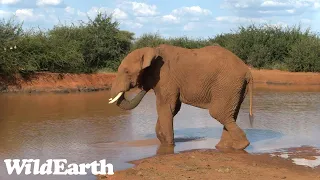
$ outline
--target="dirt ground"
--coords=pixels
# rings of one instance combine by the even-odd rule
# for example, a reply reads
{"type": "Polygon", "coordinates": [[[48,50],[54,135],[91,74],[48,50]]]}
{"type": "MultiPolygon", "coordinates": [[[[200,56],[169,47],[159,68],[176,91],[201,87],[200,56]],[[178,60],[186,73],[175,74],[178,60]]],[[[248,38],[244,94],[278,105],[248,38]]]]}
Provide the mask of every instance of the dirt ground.
{"type": "Polygon", "coordinates": [[[85,74],[72,74],[66,73],[64,74],[56,73],[40,72],[29,76],[28,77],[16,76],[15,80],[11,80],[5,79],[0,77],[0,92],[25,92],[29,93],[48,92],[62,92],[66,93],[71,92],[105,90],[109,89],[111,86],[111,84],[115,77],[114,73],[85,74]]]}
{"type": "Polygon", "coordinates": [[[299,148],[286,149],[286,153],[262,154],[250,154],[244,151],[236,152],[225,152],[214,150],[197,150],[173,154],[162,155],[131,162],[136,166],[132,168],[120,171],[116,171],[114,175],[98,176],[97,179],[101,180],[105,179],[116,180],[123,180],[127,179],[138,180],[148,180],[152,179],[156,180],[169,179],[201,179],[234,180],[278,180],[282,179],[295,180],[320,180],[320,166],[313,168],[293,164],[293,158],[305,158],[310,160],[314,160],[316,156],[320,156],[320,150],[310,147],[299,147],[299,148]]]}
{"type": "MultiPolygon", "coordinates": [[[[115,77],[114,73],[85,74],[64,74],[43,72],[41,73],[37,73],[27,77],[18,76],[14,82],[0,77],[0,92],[25,92],[29,93],[48,92],[75,92],[103,90],[106,90],[110,88],[111,84],[115,77]]],[[[254,80],[254,85],[255,89],[277,90],[286,91],[320,91],[320,73],[306,73],[300,72],[296,73],[279,71],[280,70],[260,70],[252,69],[254,80]]]]}

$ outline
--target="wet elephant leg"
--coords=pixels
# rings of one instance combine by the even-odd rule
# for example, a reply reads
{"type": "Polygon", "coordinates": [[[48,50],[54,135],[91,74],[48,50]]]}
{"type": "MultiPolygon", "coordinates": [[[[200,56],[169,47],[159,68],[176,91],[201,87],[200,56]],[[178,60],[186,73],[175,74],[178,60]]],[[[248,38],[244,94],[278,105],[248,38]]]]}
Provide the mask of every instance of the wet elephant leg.
{"type": "Polygon", "coordinates": [[[233,144],[233,141],[229,133],[226,128],[227,127],[223,127],[223,131],[219,142],[215,147],[218,149],[227,149],[232,148],[233,144]]]}
{"type": "Polygon", "coordinates": [[[225,126],[233,141],[232,149],[233,148],[237,150],[242,150],[246,148],[246,147],[250,145],[250,143],[247,138],[245,133],[244,132],[236,123],[234,119],[231,119],[230,122],[229,122],[223,125],[225,126]]]}
{"type": "MultiPolygon", "coordinates": [[[[228,149],[233,147],[233,142],[232,138],[230,134],[226,128],[224,125],[223,130],[219,143],[215,146],[218,149],[228,149]]],[[[239,104],[235,110],[234,115],[235,116],[233,116],[235,120],[236,123],[236,121],[239,113],[240,107],[240,106],[239,104]]]]}
{"type": "Polygon", "coordinates": [[[164,145],[172,145],[174,144],[174,140],[173,123],[173,117],[169,109],[165,109],[164,107],[159,108],[161,109],[158,113],[158,118],[156,126],[156,131],[157,137],[163,146],[164,145]]]}
{"type": "Polygon", "coordinates": [[[174,116],[178,113],[181,107],[181,102],[177,100],[172,103],[163,103],[158,100],[157,103],[157,107],[158,117],[156,127],[155,129],[157,137],[163,146],[164,145],[174,145],[174,139],[173,124],[173,120],[174,116]]]}
{"type": "Polygon", "coordinates": [[[237,150],[242,150],[246,148],[250,144],[244,132],[236,123],[236,119],[234,118],[236,113],[225,114],[226,110],[226,106],[220,106],[220,107],[216,105],[209,110],[211,116],[219,121],[224,127],[221,138],[220,142],[215,146],[218,148],[233,148],[237,150]]]}

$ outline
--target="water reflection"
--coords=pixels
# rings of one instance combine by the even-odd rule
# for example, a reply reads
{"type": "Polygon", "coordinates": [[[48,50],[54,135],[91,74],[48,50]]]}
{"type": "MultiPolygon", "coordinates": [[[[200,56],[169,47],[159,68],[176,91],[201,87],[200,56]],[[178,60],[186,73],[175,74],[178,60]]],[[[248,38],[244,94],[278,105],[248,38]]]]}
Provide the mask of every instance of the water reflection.
{"type": "MultiPolygon", "coordinates": [[[[131,111],[122,111],[114,105],[108,105],[109,92],[95,92],[93,93],[65,94],[16,95],[0,94],[0,160],[7,158],[38,158],[44,161],[50,158],[66,158],[68,162],[87,163],[98,160],[105,159],[114,165],[115,170],[125,169],[133,165],[126,162],[159,154],[164,154],[193,149],[214,148],[221,135],[222,127],[216,120],[212,119],[207,110],[195,108],[184,104],[174,121],[176,147],[172,148],[160,146],[154,131],[157,117],[154,94],[148,93],[137,108],[131,111]]],[[[248,117],[248,99],[246,99],[241,109],[237,122],[245,131],[251,144],[245,151],[251,152],[271,151],[276,149],[302,145],[320,146],[320,142],[316,139],[320,134],[320,92],[273,92],[261,91],[254,94],[254,108],[255,120],[251,129],[248,117]]],[[[74,177],[32,176],[22,177],[26,179],[96,179],[91,174],[87,176],[74,177]]],[[[21,177],[7,176],[4,164],[0,163],[0,179],[21,179],[21,177]]]]}

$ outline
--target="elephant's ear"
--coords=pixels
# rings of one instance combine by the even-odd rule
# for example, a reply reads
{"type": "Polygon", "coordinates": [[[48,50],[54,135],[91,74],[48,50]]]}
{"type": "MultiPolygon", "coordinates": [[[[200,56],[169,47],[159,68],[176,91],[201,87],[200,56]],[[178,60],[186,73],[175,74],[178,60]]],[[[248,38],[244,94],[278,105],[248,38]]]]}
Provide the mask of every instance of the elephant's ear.
{"type": "Polygon", "coordinates": [[[145,47],[145,50],[142,55],[141,64],[141,68],[144,69],[150,66],[153,60],[155,60],[158,56],[157,50],[154,48],[147,47],[146,49],[145,47]]]}

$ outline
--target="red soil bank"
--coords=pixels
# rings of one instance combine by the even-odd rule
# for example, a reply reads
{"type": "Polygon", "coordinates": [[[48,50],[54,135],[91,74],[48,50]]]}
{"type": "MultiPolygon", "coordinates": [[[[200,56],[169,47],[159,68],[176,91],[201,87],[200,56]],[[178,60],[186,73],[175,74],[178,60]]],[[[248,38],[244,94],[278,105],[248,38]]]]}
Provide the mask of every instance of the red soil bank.
{"type": "MultiPolygon", "coordinates": [[[[83,74],[65,74],[41,72],[32,75],[26,78],[22,78],[21,76],[17,76],[14,82],[8,80],[0,77],[0,91],[5,92],[61,92],[84,91],[105,90],[109,89],[115,77],[114,73],[83,74]]],[[[254,85],[255,89],[281,90],[312,91],[320,91],[320,73],[304,73],[300,72],[296,73],[276,70],[257,70],[253,69],[252,71],[254,79],[254,85]]]]}

